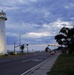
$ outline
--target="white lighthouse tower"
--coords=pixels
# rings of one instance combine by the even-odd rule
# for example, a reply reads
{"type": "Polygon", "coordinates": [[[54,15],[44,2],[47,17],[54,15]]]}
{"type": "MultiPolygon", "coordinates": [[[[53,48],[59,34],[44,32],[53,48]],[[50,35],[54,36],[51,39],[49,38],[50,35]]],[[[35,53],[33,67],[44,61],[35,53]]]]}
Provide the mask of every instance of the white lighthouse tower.
{"type": "Polygon", "coordinates": [[[0,13],[0,54],[5,54],[7,52],[6,49],[6,44],[5,31],[5,22],[7,19],[6,17],[6,13],[2,10],[0,13]]]}

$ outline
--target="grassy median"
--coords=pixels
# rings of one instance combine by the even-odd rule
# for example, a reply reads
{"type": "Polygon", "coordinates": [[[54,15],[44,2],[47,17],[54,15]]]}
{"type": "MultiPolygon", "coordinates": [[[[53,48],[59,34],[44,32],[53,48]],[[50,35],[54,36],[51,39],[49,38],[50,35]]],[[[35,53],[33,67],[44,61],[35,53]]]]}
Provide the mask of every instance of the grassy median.
{"type": "Polygon", "coordinates": [[[56,61],[50,72],[47,73],[47,75],[74,75],[74,54],[61,54],[56,61]]]}

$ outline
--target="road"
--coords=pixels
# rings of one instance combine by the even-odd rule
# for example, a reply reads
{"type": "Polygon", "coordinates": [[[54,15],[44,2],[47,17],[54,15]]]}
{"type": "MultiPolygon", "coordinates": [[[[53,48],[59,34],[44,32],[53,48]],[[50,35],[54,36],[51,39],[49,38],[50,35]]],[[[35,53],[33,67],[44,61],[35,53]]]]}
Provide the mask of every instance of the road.
{"type": "Polygon", "coordinates": [[[32,54],[29,54],[21,56],[9,58],[4,58],[0,59],[0,75],[20,75],[24,72],[28,70],[42,62],[50,57],[50,54],[48,53],[36,53],[32,54]]]}

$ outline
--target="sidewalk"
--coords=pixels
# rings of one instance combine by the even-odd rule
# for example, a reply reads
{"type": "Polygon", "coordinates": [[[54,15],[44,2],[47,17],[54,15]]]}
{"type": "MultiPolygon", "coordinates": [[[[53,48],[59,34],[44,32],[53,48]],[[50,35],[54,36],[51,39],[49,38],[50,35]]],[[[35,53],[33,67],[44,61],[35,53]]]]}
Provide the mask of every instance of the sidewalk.
{"type": "Polygon", "coordinates": [[[44,64],[42,63],[44,65],[40,65],[40,67],[38,66],[28,73],[23,75],[47,75],[47,72],[50,71],[50,70],[55,62],[57,58],[60,54],[61,53],[56,53],[55,55],[51,55],[53,56],[47,60],[44,64]]]}

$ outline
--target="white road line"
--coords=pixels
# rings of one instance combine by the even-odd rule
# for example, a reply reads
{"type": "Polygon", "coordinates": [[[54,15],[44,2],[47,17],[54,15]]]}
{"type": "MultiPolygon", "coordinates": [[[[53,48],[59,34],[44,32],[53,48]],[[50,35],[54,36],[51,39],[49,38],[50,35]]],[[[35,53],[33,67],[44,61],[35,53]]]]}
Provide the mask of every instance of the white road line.
{"type": "Polygon", "coordinates": [[[28,60],[24,60],[21,62],[26,62],[31,60],[33,59],[26,59],[28,60]]]}
{"type": "Polygon", "coordinates": [[[24,60],[21,62],[26,62],[32,60],[32,61],[39,58],[35,57],[30,59],[24,60]]]}
{"type": "Polygon", "coordinates": [[[50,59],[53,57],[53,56],[49,58],[39,64],[35,66],[23,73],[20,75],[26,75],[31,72],[33,72],[40,67],[50,59]]]}

